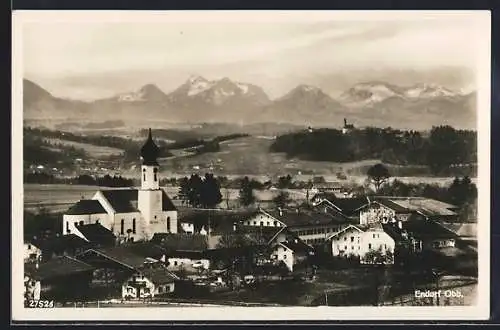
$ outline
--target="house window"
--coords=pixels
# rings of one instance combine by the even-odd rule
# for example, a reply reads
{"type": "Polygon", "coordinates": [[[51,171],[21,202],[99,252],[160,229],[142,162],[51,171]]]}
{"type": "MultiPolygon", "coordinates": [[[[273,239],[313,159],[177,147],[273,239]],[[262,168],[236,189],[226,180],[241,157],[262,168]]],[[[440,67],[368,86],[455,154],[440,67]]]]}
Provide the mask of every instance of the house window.
{"type": "Polygon", "coordinates": [[[178,262],[176,261],[174,261],[174,266],[177,266],[178,264],[178,262]]]}
{"type": "Polygon", "coordinates": [[[345,246],[344,247],[344,251],[348,250],[347,249],[347,245],[345,246]]]}
{"type": "Polygon", "coordinates": [[[376,234],[373,234],[373,238],[376,238],[376,234]]]}
{"type": "Polygon", "coordinates": [[[264,222],[262,220],[260,223],[260,226],[263,226],[264,224],[264,222]]]}
{"type": "Polygon", "coordinates": [[[354,246],[351,246],[351,249],[354,250],[354,246]]]}
{"type": "Polygon", "coordinates": [[[165,286],[165,292],[170,292],[170,288],[167,284],[167,286],[165,286]]]}
{"type": "Polygon", "coordinates": [[[368,244],[368,249],[371,249],[372,247],[371,243],[368,244]]]}
{"type": "Polygon", "coordinates": [[[133,218],[132,227],[132,233],[135,234],[136,234],[136,218],[133,218]]]}
{"type": "Polygon", "coordinates": [[[287,257],[286,253],[283,257],[283,259],[286,259],[287,257]]]}
{"type": "Polygon", "coordinates": [[[146,181],[146,170],[147,169],[143,168],[143,181],[146,181]]]}
{"type": "Polygon", "coordinates": [[[153,173],[154,171],[154,180],[156,183],[157,179],[158,168],[154,168],[153,173]]]}
{"type": "Polygon", "coordinates": [[[28,244],[28,250],[31,250],[31,244],[28,244]]]}
{"type": "Polygon", "coordinates": [[[121,227],[120,232],[123,236],[124,232],[124,219],[121,219],[121,227]]]}
{"type": "Polygon", "coordinates": [[[77,227],[78,226],[78,222],[74,222],[74,226],[77,227]]]}
{"type": "Polygon", "coordinates": [[[256,225],[256,221],[253,221],[253,225],[256,225]]]}
{"type": "Polygon", "coordinates": [[[274,221],[274,226],[278,226],[278,222],[276,221],[274,221]]]}
{"type": "Polygon", "coordinates": [[[344,241],[348,240],[347,239],[347,237],[344,237],[344,241]]]}
{"type": "Polygon", "coordinates": [[[100,220],[98,218],[96,221],[96,224],[99,224],[100,222],[100,220]]]}
{"type": "Polygon", "coordinates": [[[85,225],[84,224],[84,221],[80,221],[79,224],[81,226],[85,225]]]}
{"type": "Polygon", "coordinates": [[[351,236],[351,242],[354,242],[354,236],[351,236]]]}
{"type": "Polygon", "coordinates": [[[162,293],[163,292],[163,288],[164,287],[160,286],[158,288],[158,293],[162,293]]]}

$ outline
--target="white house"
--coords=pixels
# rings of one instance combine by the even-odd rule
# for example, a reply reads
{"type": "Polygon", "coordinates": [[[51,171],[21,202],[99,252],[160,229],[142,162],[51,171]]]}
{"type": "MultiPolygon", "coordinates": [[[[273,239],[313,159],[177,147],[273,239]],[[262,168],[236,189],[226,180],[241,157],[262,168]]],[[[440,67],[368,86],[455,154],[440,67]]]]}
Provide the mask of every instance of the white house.
{"type": "Polygon", "coordinates": [[[291,273],[293,270],[295,265],[305,260],[310,256],[314,254],[314,249],[299,239],[295,238],[297,239],[293,239],[277,243],[274,247],[271,256],[271,258],[278,262],[283,261],[291,273]]]}
{"type": "Polygon", "coordinates": [[[122,286],[122,298],[125,299],[152,298],[158,295],[168,294],[174,292],[175,286],[175,281],[179,279],[177,276],[166,269],[162,268],[151,268],[149,269],[145,269],[138,271],[125,281],[122,286]]]}
{"type": "Polygon", "coordinates": [[[142,165],[141,170],[141,189],[114,189],[97,191],[91,200],[81,200],[73,205],[63,216],[63,235],[73,234],[77,226],[98,223],[113,232],[117,237],[134,241],[145,239],[149,240],[156,233],[177,233],[177,209],[163,189],[159,188],[159,165],[157,161],[159,150],[152,138],[150,129],[147,140],[141,150],[142,165]]]}
{"type": "Polygon", "coordinates": [[[390,254],[393,255],[396,243],[394,239],[390,235],[385,232],[381,226],[365,228],[359,226],[351,225],[330,236],[333,256],[342,257],[358,257],[361,263],[365,262],[366,257],[369,252],[379,251],[384,255],[390,254]]]}
{"type": "Polygon", "coordinates": [[[24,242],[24,262],[32,262],[39,261],[41,257],[42,253],[41,249],[30,242],[24,242]]]}
{"type": "MultiPolygon", "coordinates": [[[[243,225],[246,226],[253,226],[274,227],[285,227],[286,225],[285,223],[279,220],[275,217],[273,216],[269,213],[259,208],[259,212],[255,213],[254,215],[243,221],[243,225]]],[[[280,212],[282,212],[281,209],[280,212]]]]}

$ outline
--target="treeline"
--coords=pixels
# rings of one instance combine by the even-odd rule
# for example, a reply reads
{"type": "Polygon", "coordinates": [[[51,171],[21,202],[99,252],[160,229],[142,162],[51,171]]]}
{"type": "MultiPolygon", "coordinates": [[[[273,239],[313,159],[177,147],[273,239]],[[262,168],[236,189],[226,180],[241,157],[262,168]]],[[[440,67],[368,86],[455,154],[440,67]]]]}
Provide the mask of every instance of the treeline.
{"type": "Polygon", "coordinates": [[[54,144],[48,142],[42,138],[29,134],[25,134],[23,141],[23,158],[25,166],[37,164],[43,164],[52,167],[72,167],[75,158],[83,158],[87,156],[85,150],[66,145],[54,143],[54,144]]]}
{"type": "Polygon", "coordinates": [[[108,175],[100,176],[80,175],[76,177],[66,178],[58,177],[51,174],[43,173],[26,173],[24,176],[24,183],[49,184],[63,184],[86,185],[109,187],[131,187],[135,186],[138,182],[136,180],[122,177],[123,176],[112,176],[108,175]]]}
{"type": "Polygon", "coordinates": [[[297,157],[302,159],[318,161],[346,162],[373,159],[379,159],[385,163],[401,165],[424,165],[429,167],[434,174],[444,174],[452,168],[477,162],[477,133],[469,130],[456,130],[450,126],[438,126],[433,128],[428,135],[415,131],[405,131],[389,128],[376,128],[370,127],[359,130],[354,130],[346,134],[337,129],[320,129],[310,132],[297,132],[279,136],[270,147],[271,152],[284,152],[289,157],[297,157]]]}
{"type": "Polygon", "coordinates": [[[167,144],[167,148],[172,150],[179,149],[184,149],[193,148],[199,152],[215,152],[220,150],[220,146],[219,143],[225,141],[248,136],[248,134],[232,134],[228,135],[218,136],[212,139],[208,139],[192,138],[182,140],[167,144]]]}

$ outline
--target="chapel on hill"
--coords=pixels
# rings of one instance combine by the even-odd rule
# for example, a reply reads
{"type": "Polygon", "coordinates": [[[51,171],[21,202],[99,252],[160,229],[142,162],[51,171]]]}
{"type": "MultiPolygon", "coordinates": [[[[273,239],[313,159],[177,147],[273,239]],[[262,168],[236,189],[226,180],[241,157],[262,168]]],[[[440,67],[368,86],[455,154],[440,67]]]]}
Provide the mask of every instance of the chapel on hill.
{"type": "Polygon", "coordinates": [[[150,128],[146,142],[142,147],[140,153],[142,163],[141,168],[141,185],[140,189],[127,188],[123,189],[105,189],[97,191],[92,199],[79,201],[69,208],[63,216],[63,235],[74,234],[86,239],[86,232],[90,230],[95,231],[96,224],[100,224],[100,230],[112,232],[117,238],[132,241],[151,239],[155,233],[177,233],[177,209],[163,189],[160,188],[159,167],[157,160],[160,152],[152,137],[150,128]]]}

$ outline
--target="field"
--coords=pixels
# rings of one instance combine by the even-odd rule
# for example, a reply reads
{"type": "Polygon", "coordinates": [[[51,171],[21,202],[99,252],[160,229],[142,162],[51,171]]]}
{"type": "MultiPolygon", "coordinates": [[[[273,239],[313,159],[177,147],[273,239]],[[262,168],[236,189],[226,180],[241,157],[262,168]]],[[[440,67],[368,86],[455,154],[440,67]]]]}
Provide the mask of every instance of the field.
{"type": "Polygon", "coordinates": [[[89,155],[91,157],[96,158],[100,158],[113,155],[118,155],[123,153],[123,149],[114,148],[105,146],[101,146],[90,144],[71,141],[67,140],[52,138],[45,138],[46,141],[52,144],[61,144],[67,146],[85,150],[89,155]]]}

